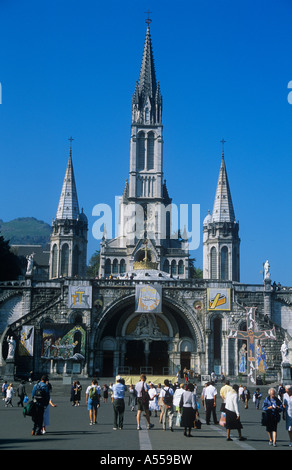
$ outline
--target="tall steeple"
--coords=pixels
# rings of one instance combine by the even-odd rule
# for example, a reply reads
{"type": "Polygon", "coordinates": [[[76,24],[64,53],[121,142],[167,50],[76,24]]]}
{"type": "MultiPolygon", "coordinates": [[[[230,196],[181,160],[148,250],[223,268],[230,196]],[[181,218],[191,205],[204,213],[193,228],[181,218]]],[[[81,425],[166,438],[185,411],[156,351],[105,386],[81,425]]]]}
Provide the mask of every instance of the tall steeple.
{"type": "MultiPolygon", "coordinates": [[[[72,148],[70,143],[69,157],[55,220],[53,220],[53,231],[51,237],[50,262],[50,269],[49,278],[84,276],[86,271],[87,245],[87,241],[88,221],[86,216],[83,212],[79,213],[79,207],[74,173],[72,159],[72,148]]],[[[70,137],[71,144],[73,139],[70,137]]]]}
{"type": "Polygon", "coordinates": [[[214,203],[212,216],[213,222],[235,222],[235,214],[232,201],[229,183],[226,168],[224,156],[224,152],[222,152],[222,157],[221,164],[217,186],[214,203]]]}
{"type": "Polygon", "coordinates": [[[139,80],[136,84],[135,91],[132,100],[132,119],[133,123],[146,124],[160,124],[162,117],[162,99],[159,82],[157,82],[155,69],[153,52],[149,24],[146,33],[141,67],[140,72],[139,80]]]}
{"type": "Polygon", "coordinates": [[[118,236],[112,240],[104,238],[100,245],[100,275],[106,276],[132,270],[145,258],[145,240],[147,240],[147,258],[153,265],[166,272],[185,278],[189,276],[189,254],[187,242],[171,236],[172,218],[171,198],[168,193],[163,174],[163,137],[162,114],[162,98],[159,83],[156,76],[153,51],[149,25],[151,21],[148,16],[146,33],[139,77],[132,98],[132,115],[130,149],[130,160],[129,177],[126,182],[119,206],[119,229],[118,236]]]}
{"type": "Polygon", "coordinates": [[[56,219],[68,219],[73,220],[78,218],[79,214],[79,207],[76,186],[74,173],[72,159],[72,149],[70,145],[69,157],[66,170],[59,202],[57,211],[56,215],[56,219]]]}
{"type": "Polygon", "coordinates": [[[240,246],[239,229],[239,225],[236,221],[235,215],[227,173],[224,155],[224,149],[223,147],[221,163],[216,191],[212,216],[210,213],[205,217],[203,225],[203,275],[205,279],[229,280],[240,281],[240,261],[239,252],[240,246]]]}

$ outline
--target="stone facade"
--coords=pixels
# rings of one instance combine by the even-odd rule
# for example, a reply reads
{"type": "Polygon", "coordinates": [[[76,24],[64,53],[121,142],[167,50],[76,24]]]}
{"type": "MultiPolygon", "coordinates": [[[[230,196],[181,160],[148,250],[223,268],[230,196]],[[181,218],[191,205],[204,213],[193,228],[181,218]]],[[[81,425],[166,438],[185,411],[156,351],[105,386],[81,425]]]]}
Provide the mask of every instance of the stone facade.
{"type": "Polygon", "coordinates": [[[154,286],[160,284],[162,288],[162,312],[152,315],[151,325],[139,330],[137,326],[143,315],[135,312],[135,284],[147,284],[146,278],[131,280],[87,280],[63,279],[35,283],[30,279],[20,283],[1,283],[0,312],[6,312],[5,308],[15,293],[16,298],[21,298],[18,318],[7,316],[6,324],[2,321],[2,351],[1,364],[4,371],[7,348],[5,344],[7,336],[13,336],[19,345],[23,325],[34,326],[34,350],[32,356],[21,357],[19,347],[15,356],[16,373],[33,370],[37,373],[47,372],[52,376],[76,371],[83,376],[98,374],[104,376],[113,376],[116,372],[140,373],[140,367],[149,367],[157,374],[175,374],[177,370],[186,367],[199,374],[208,374],[214,369],[230,376],[238,374],[238,352],[242,342],[226,337],[230,328],[245,329],[245,307],[257,306],[256,320],[258,329],[268,329],[275,325],[277,341],[263,341],[268,369],[267,374],[277,377],[281,366],[281,356],[280,349],[285,337],[291,342],[292,288],[279,288],[262,285],[246,285],[228,281],[216,282],[209,280],[196,281],[188,280],[151,280],[147,283],[154,286]],[[72,328],[81,326],[86,336],[84,356],[77,359],[54,357],[43,358],[44,333],[50,324],[52,328],[68,325],[72,328]],[[210,310],[208,306],[208,294],[211,289],[220,292],[227,289],[230,294],[230,310],[210,310]],[[73,287],[83,291],[89,287],[92,291],[92,297],[89,305],[75,308],[70,307],[69,292],[73,287]],[[270,311],[266,311],[266,305],[270,305],[270,311]]]}

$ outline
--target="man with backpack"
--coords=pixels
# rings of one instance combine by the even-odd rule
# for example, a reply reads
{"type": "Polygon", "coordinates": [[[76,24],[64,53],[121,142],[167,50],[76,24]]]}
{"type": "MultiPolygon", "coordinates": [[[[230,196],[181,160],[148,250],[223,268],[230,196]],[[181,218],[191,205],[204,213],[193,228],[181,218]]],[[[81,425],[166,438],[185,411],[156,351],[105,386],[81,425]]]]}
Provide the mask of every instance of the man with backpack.
{"type": "Polygon", "coordinates": [[[146,413],[147,429],[150,429],[155,425],[150,423],[149,404],[149,400],[150,398],[148,392],[148,388],[146,382],[146,376],[142,374],[140,377],[140,381],[136,384],[135,388],[137,395],[137,409],[138,407],[137,416],[137,430],[141,430],[140,422],[142,410],[146,413]]]}
{"type": "Polygon", "coordinates": [[[97,424],[97,410],[100,405],[100,388],[96,379],[93,379],[91,385],[87,387],[86,394],[86,400],[87,408],[89,412],[90,424],[91,425],[97,424]]]}
{"type": "Polygon", "coordinates": [[[49,405],[50,398],[50,394],[48,386],[46,382],[48,381],[47,376],[42,376],[40,381],[33,387],[32,394],[32,399],[35,404],[34,411],[32,416],[32,420],[34,424],[32,432],[32,435],[41,435],[41,431],[43,424],[43,417],[45,408],[49,405]]]}
{"type": "Polygon", "coordinates": [[[160,395],[159,395],[162,400],[162,412],[163,410],[162,419],[162,424],[164,432],[166,429],[166,423],[168,417],[169,426],[169,428],[173,433],[173,416],[174,412],[173,403],[173,398],[174,392],[172,388],[170,386],[169,380],[165,378],[164,382],[164,386],[161,390],[160,395]]]}

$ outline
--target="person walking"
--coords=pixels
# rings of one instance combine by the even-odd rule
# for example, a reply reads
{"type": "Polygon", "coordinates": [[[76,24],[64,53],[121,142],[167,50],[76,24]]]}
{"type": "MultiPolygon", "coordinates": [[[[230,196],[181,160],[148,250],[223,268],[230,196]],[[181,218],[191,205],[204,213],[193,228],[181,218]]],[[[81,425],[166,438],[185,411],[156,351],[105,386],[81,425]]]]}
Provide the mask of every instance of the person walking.
{"type": "Polygon", "coordinates": [[[149,401],[149,410],[150,412],[154,411],[154,416],[157,417],[157,411],[159,411],[159,408],[157,395],[157,391],[153,383],[150,382],[149,384],[149,388],[148,392],[150,400],[149,401]]]}
{"type": "Polygon", "coordinates": [[[220,410],[221,412],[225,412],[225,408],[226,396],[228,391],[232,391],[233,389],[230,385],[230,381],[228,380],[226,380],[224,386],[222,386],[219,393],[222,400],[222,402],[220,410]]]}
{"type": "Polygon", "coordinates": [[[117,376],[116,379],[116,384],[113,385],[113,399],[114,421],[114,425],[113,430],[117,430],[118,429],[122,430],[123,428],[124,415],[125,407],[124,397],[125,395],[126,387],[123,380],[121,376],[117,376]]]}
{"type": "Polygon", "coordinates": [[[227,391],[225,399],[225,409],[224,411],[226,415],[226,423],[227,437],[227,441],[232,441],[230,435],[230,431],[234,429],[238,430],[239,440],[245,440],[241,433],[242,425],[240,420],[239,407],[238,405],[239,401],[238,392],[239,386],[235,383],[231,389],[227,391]]]}
{"type": "Polygon", "coordinates": [[[286,430],[288,431],[289,441],[290,439],[289,447],[292,447],[292,386],[287,386],[286,388],[286,392],[283,397],[285,413],[286,421],[286,430]]]}
{"type": "Polygon", "coordinates": [[[103,387],[103,403],[107,403],[108,399],[109,388],[107,384],[104,384],[103,387]]]}
{"type": "Polygon", "coordinates": [[[45,434],[46,432],[46,428],[50,423],[50,406],[54,407],[54,408],[58,406],[52,402],[51,397],[51,385],[49,382],[49,380],[47,380],[46,383],[48,387],[48,389],[50,393],[50,399],[48,405],[45,407],[43,417],[43,425],[41,430],[41,434],[45,434]]]}
{"type": "Polygon", "coordinates": [[[248,402],[250,398],[250,391],[248,390],[246,386],[243,387],[242,397],[242,401],[243,401],[245,405],[245,409],[248,409],[248,402]]]}
{"type": "Polygon", "coordinates": [[[164,387],[161,389],[160,396],[162,399],[162,412],[163,410],[162,419],[162,428],[165,432],[166,428],[166,422],[168,418],[169,428],[172,432],[173,430],[173,416],[174,412],[173,403],[173,397],[174,393],[172,388],[170,386],[169,380],[165,378],[164,383],[164,387]]]}
{"type": "Polygon", "coordinates": [[[5,380],[2,385],[2,400],[5,401],[6,399],[6,394],[8,386],[7,380],[5,380]]]}
{"type": "Polygon", "coordinates": [[[76,381],[73,381],[71,388],[71,390],[70,401],[72,402],[72,406],[75,406],[76,402],[76,381]]]}
{"type": "Polygon", "coordinates": [[[255,404],[255,408],[258,409],[259,409],[260,403],[262,396],[262,395],[259,388],[257,388],[253,395],[253,400],[255,404]]]}
{"type": "Polygon", "coordinates": [[[137,430],[141,430],[142,429],[140,425],[141,415],[142,411],[144,411],[146,416],[147,425],[147,429],[151,429],[155,425],[151,423],[150,424],[149,405],[149,399],[148,388],[146,382],[146,377],[143,373],[140,377],[140,381],[136,384],[135,388],[137,395],[137,402],[138,406],[137,417],[137,430]]]}
{"type": "Polygon", "coordinates": [[[212,382],[208,382],[207,386],[205,390],[205,396],[206,416],[206,424],[209,425],[210,423],[211,413],[213,418],[214,424],[218,424],[218,422],[216,412],[216,402],[217,390],[215,386],[214,386],[212,382]]]}
{"type": "Polygon", "coordinates": [[[81,397],[82,387],[80,383],[80,381],[76,381],[75,396],[75,406],[80,406],[81,397]]]}
{"type": "Polygon", "coordinates": [[[13,395],[14,397],[15,392],[13,388],[13,384],[11,383],[10,383],[7,389],[6,394],[5,406],[8,407],[10,405],[12,408],[13,406],[12,401],[13,395]]]}
{"type": "Polygon", "coordinates": [[[25,385],[25,381],[21,381],[17,389],[17,393],[19,398],[19,400],[17,404],[19,406],[20,404],[23,408],[23,402],[26,394],[25,385]]]}
{"type": "Polygon", "coordinates": [[[50,399],[50,395],[49,388],[47,384],[48,379],[47,376],[42,376],[40,382],[34,385],[32,392],[32,398],[35,403],[35,411],[33,417],[32,415],[32,420],[34,424],[33,426],[32,435],[41,435],[41,431],[43,424],[43,417],[45,408],[48,406],[50,399]]]}
{"type": "Polygon", "coordinates": [[[97,424],[97,412],[98,408],[100,405],[100,388],[98,387],[98,383],[96,379],[93,379],[91,385],[88,386],[86,390],[86,403],[88,411],[89,411],[90,425],[94,425],[97,424]]]}
{"type": "Polygon", "coordinates": [[[129,405],[131,409],[131,411],[135,411],[136,401],[136,392],[134,387],[132,383],[129,388],[129,405]]]}
{"type": "Polygon", "coordinates": [[[269,440],[269,445],[276,447],[277,431],[277,426],[280,419],[280,413],[282,412],[283,408],[282,402],[276,396],[276,392],[274,388],[270,388],[268,391],[268,395],[265,399],[262,406],[262,410],[266,413],[266,431],[268,432],[269,440]]]}
{"type": "Polygon", "coordinates": [[[191,432],[192,427],[194,426],[194,422],[196,418],[197,408],[197,403],[196,396],[193,391],[193,387],[191,383],[188,383],[185,389],[181,395],[179,407],[180,412],[181,416],[181,426],[184,427],[184,436],[188,437],[192,437],[191,432]]]}

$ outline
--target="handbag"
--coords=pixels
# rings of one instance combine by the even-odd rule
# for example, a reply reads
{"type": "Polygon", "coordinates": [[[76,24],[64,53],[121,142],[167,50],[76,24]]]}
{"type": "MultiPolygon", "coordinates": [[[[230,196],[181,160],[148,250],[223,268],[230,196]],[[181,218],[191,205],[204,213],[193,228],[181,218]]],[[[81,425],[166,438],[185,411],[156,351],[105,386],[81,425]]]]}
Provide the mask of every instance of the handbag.
{"type": "Polygon", "coordinates": [[[181,422],[182,416],[180,412],[178,412],[176,418],[176,426],[179,427],[181,426],[181,422]]]}
{"type": "Polygon", "coordinates": [[[223,426],[221,427],[226,427],[226,413],[222,412],[221,415],[219,422],[219,425],[223,426]]]}

